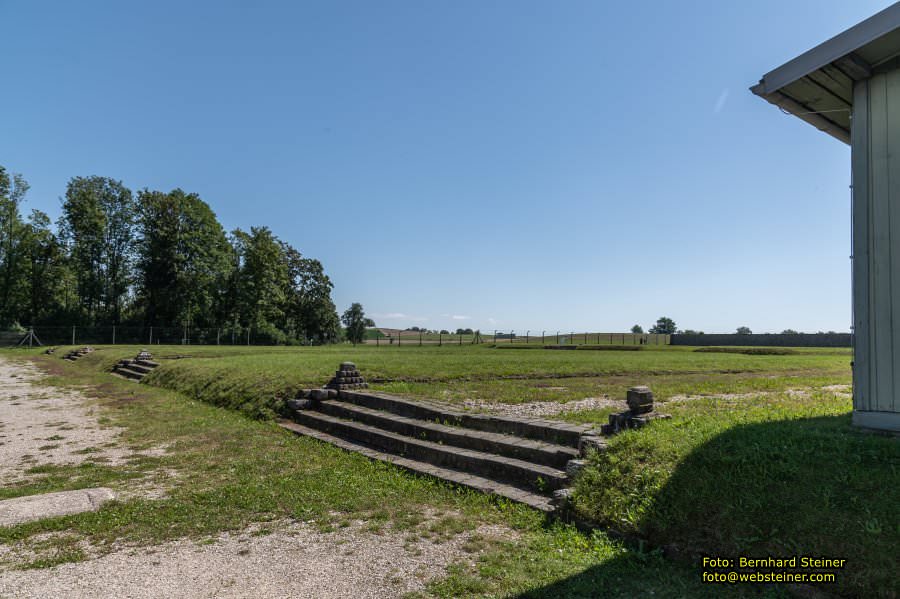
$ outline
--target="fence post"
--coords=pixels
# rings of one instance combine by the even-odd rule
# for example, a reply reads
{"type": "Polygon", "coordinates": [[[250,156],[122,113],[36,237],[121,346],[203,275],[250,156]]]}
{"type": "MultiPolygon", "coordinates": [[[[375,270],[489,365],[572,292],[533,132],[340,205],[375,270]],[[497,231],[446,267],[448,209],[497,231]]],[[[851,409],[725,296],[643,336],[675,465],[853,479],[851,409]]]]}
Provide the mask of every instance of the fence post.
{"type": "Polygon", "coordinates": [[[376,336],[376,345],[377,347],[380,346],[380,337],[376,336]]]}
{"type": "Polygon", "coordinates": [[[220,345],[220,338],[221,328],[217,328],[217,345],[220,345]]]}
{"type": "Polygon", "coordinates": [[[541,341],[542,346],[544,343],[545,331],[542,330],[541,341]]]}
{"type": "Polygon", "coordinates": [[[72,345],[75,345],[76,341],[75,342],[76,336],[76,328],[74,325],[72,328],[72,345]]]}
{"type": "Polygon", "coordinates": [[[529,338],[530,330],[527,330],[526,333],[526,344],[530,343],[529,342],[529,338]]]}
{"type": "Polygon", "coordinates": [[[149,328],[149,345],[152,345],[152,338],[153,328],[151,325],[149,328]]]}
{"type": "Polygon", "coordinates": [[[462,339],[463,335],[458,335],[458,340],[460,347],[462,344],[462,339]]]}
{"type": "Polygon", "coordinates": [[[493,343],[496,344],[496,338],[497,330],[494,330],[493,337],[493,343]]]}
{"type": "Polygon", "coordinates": [[[251,345],[250,344],[250,328],[248,325],[247,332],[247,346],[251,345]]]}
{"type": "Polygon", "coordinates": [[[423,336],[422,332],[420,330],[419,337],[419,344],[420,348],[422,346],[422,342],[423,336]]]}
{"type": "Polygon", "coordinates": [[[115,345],[116,343],[116,328],[114,324],[112,327],[112,344],[115,345]]]}
{"type": "Polygon", "coordinates": [[[514,330],[511,330],[510,335],[510,343],[514,342],[513,341],[514,335],[514,330]]]}

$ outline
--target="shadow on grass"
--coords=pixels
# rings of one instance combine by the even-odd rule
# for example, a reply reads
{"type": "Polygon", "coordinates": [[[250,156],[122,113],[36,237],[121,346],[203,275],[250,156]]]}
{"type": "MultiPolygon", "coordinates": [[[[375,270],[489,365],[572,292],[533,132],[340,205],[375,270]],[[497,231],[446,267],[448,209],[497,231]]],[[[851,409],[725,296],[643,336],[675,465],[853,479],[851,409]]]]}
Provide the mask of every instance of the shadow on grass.
{"type": "MultiPolygon", "coordinates": [[[[777,557],[810,556],[847,559],[844,569],[836,571],[837,583],[827,590],[849,596],[896,597],[896,551],[899,544],[897,508],[900,503],[900,447],[896,438],[866,433],[850,426],[850,414],[805,418],[785,413],[781,419],[742,423],[739,415],[727,414],[724,424],[709,416],[661,422],[645,429],[619,436],[606,454],[595,455],[578,484],[576,508],[582,516],[648,540],[652,546],[668,548],[681,562],[699,572],[700,555],[728,557],[777,557]]],[[[522,596],[582,596],[582,590],[615,576],[613,566],[601,565],[522,596]]]]}
{"type": "Polygon", "coordinates": [[[761,597],[782,598],[790,597],[786,589],[705,584],[701,582],[699,572],[686,567],[661,562],[663,558],[651,558],[647,563],[635,564],[635,558],[624,556],[588,568],[579,573],[550,584],[523,592],[514,596],[523,599],[569,599],[653,597],[657,599],[701,597],[761,597]]]}

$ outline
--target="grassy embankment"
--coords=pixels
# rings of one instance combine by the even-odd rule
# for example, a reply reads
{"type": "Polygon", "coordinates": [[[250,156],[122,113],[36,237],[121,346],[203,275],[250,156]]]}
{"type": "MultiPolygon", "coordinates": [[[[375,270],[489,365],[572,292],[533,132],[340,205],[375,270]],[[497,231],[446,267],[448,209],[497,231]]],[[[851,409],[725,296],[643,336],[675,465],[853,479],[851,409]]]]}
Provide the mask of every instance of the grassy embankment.
{"type": "MultiPolygon", "coordinates": [[[[96,554],[124,546],[143,546],[185,537],[204,543],[222,531],[241,529],[252,523],[265,522],[258,534],[271,533],[282,518],[306,521],[326,531],[358,519],[367,521],[367,534],[401,534],[410,542],[441,542],[483,524],[498,524],[514,530],[515,540],[473,536],[465,545],[475,564],[459,563],[446,578],[430,584],[429,592],[439,597],[476,596],[588,597],[601,590],[609,597],[631,597],[650,593],[657,597],[698,597],[708,595],[695,568],[666,561],[658,555],[629,550],[600,533],[584,534],[561,524],[548,525],[539,514],[517,505],[413,475],[309,439],[295,437],[269,422],[250,419],[234,411],[191,400],[180,393],[114,378],[101,369],[106,360],[102,352],[71,365],[56,357],[34,356],[38,364],[56,374],[49,383],[82,388],[99,399],[94,406],[104,425],[123,427],[122,445],[134,451],[163,445],[168,451],[157,457],[134,457],[124,466],[112,467],[92,454],[79,466],[37,466],[30,474],[37,479],[5,482],[0,488],[3,498],[102,485],[126,492],[138,485],[159,484],[167,491],[162,498],[150,499],[139,496],[111,502],[96,512],[49,519],[0,529],[0,544],[13,545],[15,552],[31,550],[37,555],[26,567],[46,567],[87,558],[85,542],[96,554]]],[[[759,589],[724,588],[726,596],[760,596],[759,589]]],[[[783,596],[779,590],[768,590],[767,596],[783,596]]]]}

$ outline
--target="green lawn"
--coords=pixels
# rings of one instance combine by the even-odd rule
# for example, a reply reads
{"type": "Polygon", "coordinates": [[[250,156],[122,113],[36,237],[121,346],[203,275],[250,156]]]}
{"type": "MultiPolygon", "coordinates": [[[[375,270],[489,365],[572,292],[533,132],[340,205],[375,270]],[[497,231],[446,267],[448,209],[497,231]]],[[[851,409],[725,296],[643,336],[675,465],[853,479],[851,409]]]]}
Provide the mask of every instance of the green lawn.
{"type": "MultiPolygon", "coordinates": [[[[191,413],[165,417],[206,431],[202,414],[215,415],[216,432],[208,445],[215,458],[247,460],[238,471],[251,477],[224,485],[265,489],[262,497],[248,496],[238,518],[213,519],[210,529],[253,521],[253,506],[265,506],[260,514],[280,513],[286,497],[302,496],[313,517],[329,521],[306,494],[314,487],[346,513],[373,511],[368,517],[403,521],[414,505],[454,505],[467,522],[500,520],[527,532],[519,543],[490,550],[475,567],[458,569],[431,590],[442,595],[532,593],[536,596],[577,595],[602,580],[624,596],[645,588],[660,596],[702,596],[712,589],[695,586],[697,554],[761,556],[816,555],[850,560],[832,590],[847,596],[894,596],[896,548],[900,542],[896,505],[900,505],[900,454],[896,438],[864,433],[850,426],[850,352],[842,349],[805,349],[786,355],[698,352],[682,347],[648,347],[638,352],[529,350],[502,351],[486,346],[271,348],[153,347],[162,365],[138,389],[168,405],[191,413]],[[279,408],[276,398],[299,387],[322,385],[343,360],[354,360],[375,388],[411,396],[458,402],[468,399],[508,403],[545,400],[568,401],[605,394],[621,398],[629,385],[649,384],[672,419],[614,437],[606,454],[592,456],[576,487],[575,507],[580,517],[649,540],[652,546],[673,546],[685,561],[674,563],[623,549],[602,535],[585,535],[564,527],[546,528],[527,511],[409,476],[302,439],[289,440],[265,422],[239,417],[235,411],[265,418],[279,408]],[[323,458],[351,465],[340,481],[307,472],[323,458]],[[280,469],[301,472],[295,483],[270,489],[270,477],[285,476],[280,469]],[[253,462],[253,455],[272,456],[285,452],[298,459],[275,457],[272,471],[253,462]],[[354,485],[372,485],[374,502],[359,497],[354,485]],[[183,401],[186,396],[235,410],[225,411],[183,401]],[[642,586],[631,586],[630,576],[640,563],[642,586]],[[393,506],[387,516],[371,504],[393,506]],[[242,443],[228,441],[239,433],[242,443]]],[[[137,347],[105,347],[72,365],[53,357],[39,358],[75,379],[106,380],[101,372],[137,347]]],[[[606,411],[560,414],[567,420],[602,422],[606,411]]],[[[152,420],[160,415],[140,412],[145,404],[134,401],[134,423],[152,420]]],[[[211,505],[200,502],[183,514],[196,518],[211,505]]],[[[781,592],[731,588],[734,593],[781,592]]]]}
{"type": "MultiPolygon", "coordinates": [[[[838,349],[802,350],[787,356],[699,353],[683,347],[649,346],[642,351],[573,351],[545,350],[499,351],[488,346],[464,346],[382,347],[342,345],[318,348],[203,346],[155,346],[152,351],[162,365],[147,378],[148,383],[179,391],[216,405],[237,409],[256,417],[273,415],[281,407],[276,397],[286,397],[302,387],[319,387],[328,381],[341,361],[354,361],[375,389],[414,397],[461,401],[467,399],[508,403],[549,400],[567,401],[604,394],[623,399],[628,386],[649,384],[660,401],[679,394],[773,391],[794,387],[846,384],[850,383],[850,351],[838,349]]],[[[105,346],[83,360],[98,367],[111,368],[116,360],[134,355],[139,347],[105,346]]],[[[582,414],[586,422],[599,415],[582,414]]]]}
{"type": "MultiPolygon", "coordinates": [[[[177,472],[176,483],[162,499],[132,499],[108,503],[99,511],[0,528],[0,543],[35,551],[38,556],[25,566],[39,568],[86,559],[81,543],[87,542],[100,554],[124,546],[143,546],[186,537],[201,543],[222,531],[243,529],[250,524],[290,518],[312,523],[324,530],[344,526],[349,520],[364,519],[370,532],[424,538],[439,543],[461,531],[470,531],[485,523],[504,526],[516,532],[516,541],[480,541],[467,544],[475,560],[473,565],[454,565],[446,577],[429,585],[428,593],[438,597],[479,596],[590,597],[603,588],[605,596],[626,598],[649,593],[656,597],[701,597],[709,594],[693,565],[667,561],[657,554],[631,550],[601,533],[584,534],[567,525],[547,522],[542,515],[522,506],[420,477],[307,438],[297,438],[270,422],[251,419],[236,412],[195,401],[179,393],[117,379],[96,368],[103,362],[83,360],[71,365],[55,357],[38,356],[37,363],[57,374],[50,383],[80,387],[101,398],[97,406],[103,423],[125,428],[123,444],[133,449],[168,445],[166,455],[133,460],[125,467],[114,468],[90,459],[81,466],[42,466],[34,472],[45,476],[37,483],[1,486],[4,497],[104,485],[123,490],[161,471],[177,472]],[[429,522],[421,516],[427,509],[439,519],[429,522]]],[[[758,589],[722,588],[727,597],[761,596],[758,589]]],[[[765,591],[767,596],[786,596],[776,589],[765,591]]]]}

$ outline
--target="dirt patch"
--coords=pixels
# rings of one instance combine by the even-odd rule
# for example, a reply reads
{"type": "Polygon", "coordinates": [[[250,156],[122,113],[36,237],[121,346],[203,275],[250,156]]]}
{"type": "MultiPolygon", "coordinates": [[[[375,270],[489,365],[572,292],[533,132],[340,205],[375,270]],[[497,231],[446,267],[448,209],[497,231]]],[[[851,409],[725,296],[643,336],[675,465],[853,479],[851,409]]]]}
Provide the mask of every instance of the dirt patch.
{"type": "Polygon", "coordinates": [[[626,404],[625,400],[615,400],[604,396],[564,402],[542,401],[517,404],[510,404],[467,400],[462,403],[466,409],[498,415],[520,417],[524,418],[552,416],[565,413],[612,408],[617,409],[625,409],[626,404]]]}
{"type": "Polygon", "coordinates": [[[483,526],[439,543],[424,539],[411,541],[407,533],[374,534],[363,530],[364,522],[357,521],[334,532],[321,533],[308,524],[285,522],[256,525],[238,533],[225,534],[201,543],[181,540],[146,548],[122,548],[97,559],[39,570],[11,571],[0,573],[0,596],[14,598],[70,597],[74,598],[113,597],[147,598],[152,597],[304,597],[327,598],[344,597],[367,598],[393,597],[422,590],[430,579],[443,576],[451,562],[472,562],[483,539],[507,539],[511,531],[498,526],[483,526]]]}
{"type": "Polygon", "coordinates": [[[38,475],[28,474],[26,470],[42,465],[71,465],[90,461],[101,462],[108,465],[120,465],[137,456],[158,456],[164,453],[163,447],[136,452],[122,446],[119,438],[123,429],[100,424],[97,408],[91,404],[90,398],[77,390],[70,390],[39,384],[43,374],[31,363],[14,362],[0,358],[0,485],[20,484],[38,475]]]}
{"type": "Polygon", "coordinates": [[[718,394],[708,394],[692,395],[682,394],[672,396],[665,400],[661,400],[661,403],[676,403],[707,399],[713,399],[725,401],[737,401],[762,397],[773,394],[770,392],[750,392],[748,393],[718,394]]]}
{"type": "Polygon", "coordinates": [[[724,401],[739,401],[764,397],[775,395],[782,393],[792,397],[801,398],[805,398],[810,397],[813,393],[821,391],[832,393],[839,396],[852,397],[851,385],[832,385],[821,387],[792,388],[777,392],[763,391],[743,393],[721,394],[688,395],[684,394],[672,396],[662,402],[664,403],[675,402],[673,403],[685,402],[702,399],[712,399],[724,401]]]}

